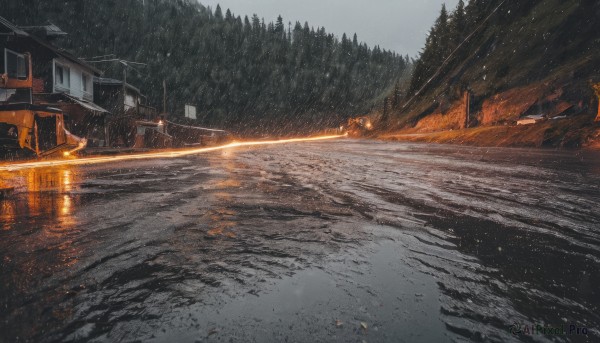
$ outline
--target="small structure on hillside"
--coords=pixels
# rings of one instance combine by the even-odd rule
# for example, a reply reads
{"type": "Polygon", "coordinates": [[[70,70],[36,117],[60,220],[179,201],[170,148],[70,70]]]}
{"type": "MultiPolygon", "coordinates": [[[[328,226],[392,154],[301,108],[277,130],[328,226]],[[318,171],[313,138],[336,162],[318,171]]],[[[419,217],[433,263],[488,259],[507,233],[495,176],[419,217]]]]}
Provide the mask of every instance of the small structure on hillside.
{"type": "Polygon", "coordinates": [[[539,115],[530,115],[518,120],[517,121],[517,125],[529,125],[537,123],[546,120],[546,116],[542,114],[537,114],[539,115]]]}

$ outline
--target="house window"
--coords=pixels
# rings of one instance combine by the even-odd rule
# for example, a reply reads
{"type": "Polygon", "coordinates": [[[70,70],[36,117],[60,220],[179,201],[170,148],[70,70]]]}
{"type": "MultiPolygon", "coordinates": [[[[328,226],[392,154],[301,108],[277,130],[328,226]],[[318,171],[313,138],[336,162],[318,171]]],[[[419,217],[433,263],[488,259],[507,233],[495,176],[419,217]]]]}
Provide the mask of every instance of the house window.
{"type": "Polygon", "coordinates": [[[4,58],[5,64],[4,68],[9,78],[15,79],[19,79],[23,80],[27,79],[27,66],[25,56],[7,49],[5,49],[5,54],[4,58]]]}
{"type": "Polygon", "coordinates": [[[83,99],[90,100],[88,101],[93,101],[93,96],[92,94],[93,90],[92,77],[89,73],[82,72],[81,75],[81,87],[82,95],[83,99]]]}
{"type": "Polygon", "coordinates": [[[87,74],[83,73],[82,74],[82,91],[85,92],[89,92],[88,82],[89,78],[87,74]]]}
{"type": "Polygon", "coordinates": [[[124,102],[125,108],[126,110],[130,108],[135,108],[137,104],[136,103],[136,98],[131,94],[126,94],[125,97],[124,102]]]}
{"type": "Polygon", "coordinates": [[[57,63],[55,63],[55,85],[59,86],[60,87],[69,89],[70,87],[70,69],[67,67],[57,63]]]}

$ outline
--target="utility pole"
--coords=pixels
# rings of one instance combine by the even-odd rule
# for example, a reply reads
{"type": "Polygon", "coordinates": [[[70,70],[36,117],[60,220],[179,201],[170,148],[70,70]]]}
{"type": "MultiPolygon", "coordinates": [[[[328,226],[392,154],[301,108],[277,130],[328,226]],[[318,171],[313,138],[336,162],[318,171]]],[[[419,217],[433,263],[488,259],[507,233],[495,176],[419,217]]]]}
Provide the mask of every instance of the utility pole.
{"type": "Polygon", "coordinates": [[[465,109],[465,119],[464,128],[469,128],[470,121],[470,117],[471,113],[470,114],[471,102],[471,93],[469,89],[466,89],[464,93],[464,100],[463,98],[465,109]]]}
{"type": "Polygon", "coordinates": [[[125,106],[126,96],[127,72],[127,65],[125,62],[121,62],[123,65],[123,101],[122,103],[123,107],[124,114],[125,112],[125,106]]]}
{"type": "Polygon", "coordinates": [[[593,85],[592,86],[598,99],[598,111],[596,117],[594,121],[596,122],[600,122],[600,83],[598,83],[593,85]]]}
{"type": "Polygon", "coordinates": [[[166,79],[163,79],[163,112],[164,116],[166,116],[167,110],[167,94],[166,83],[166,79]]]}

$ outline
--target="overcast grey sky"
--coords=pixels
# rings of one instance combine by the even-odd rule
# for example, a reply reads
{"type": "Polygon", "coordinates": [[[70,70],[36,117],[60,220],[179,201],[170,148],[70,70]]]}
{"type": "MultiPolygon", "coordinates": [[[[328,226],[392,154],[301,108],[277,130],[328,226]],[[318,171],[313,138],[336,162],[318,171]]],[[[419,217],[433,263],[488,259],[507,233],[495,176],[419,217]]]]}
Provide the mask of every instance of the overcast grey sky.
{"type": "Polygon", "coordinates": [[[344,32],[351,36],[356,32],[360,41],[366,42],[370,46],[379,45],[383,48],[403,54],[408,54],[412,57],[417,55],[424,43],[427,32],[439,14],[442,3],[446,3],[449,10],[453,10],[459,0],[199,0],[203,4],[214,8],[220,3],[224,13],[228,7],[235,15],[250,16],[255,13],[267,22],[274,21],[280,13],[285,23],[299,21],[303,23],[307,20],[314,28],[324,26],[328,32],[334,33],[340,37],[344,32]]]}

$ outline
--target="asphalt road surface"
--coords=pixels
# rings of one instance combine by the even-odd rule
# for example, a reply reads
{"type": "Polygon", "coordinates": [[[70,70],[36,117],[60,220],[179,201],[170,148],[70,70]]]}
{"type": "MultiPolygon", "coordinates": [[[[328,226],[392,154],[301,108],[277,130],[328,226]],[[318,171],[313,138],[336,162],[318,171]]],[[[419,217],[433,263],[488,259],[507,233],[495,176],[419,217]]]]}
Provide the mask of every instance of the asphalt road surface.
{"type": "Polygon", "coordinates": [[[87,166],[35,169],[0,173],[1,180],[15,187],[15,195],[0,202],[0,342],[254,342],[331,342],[562,341],[599,342],[600,334],[600,154],[589,152],[482,148],[343,140],[233,149],[182,158],[144,160],[87,166]]]}

